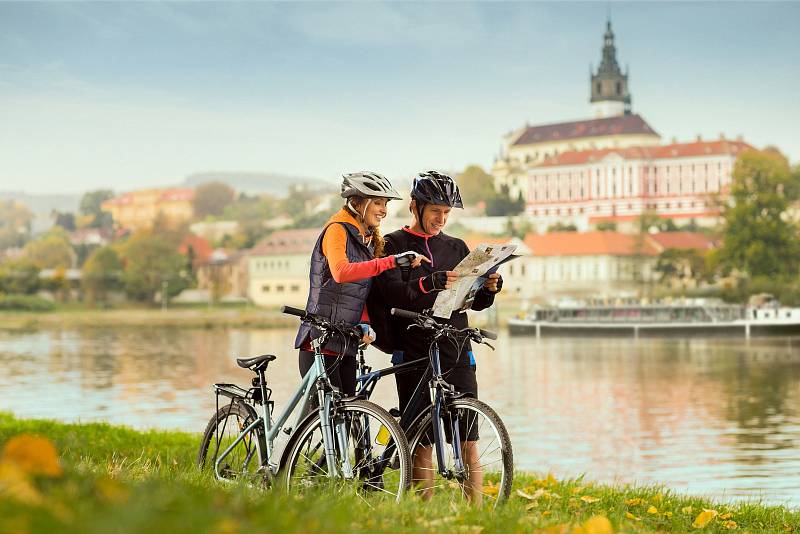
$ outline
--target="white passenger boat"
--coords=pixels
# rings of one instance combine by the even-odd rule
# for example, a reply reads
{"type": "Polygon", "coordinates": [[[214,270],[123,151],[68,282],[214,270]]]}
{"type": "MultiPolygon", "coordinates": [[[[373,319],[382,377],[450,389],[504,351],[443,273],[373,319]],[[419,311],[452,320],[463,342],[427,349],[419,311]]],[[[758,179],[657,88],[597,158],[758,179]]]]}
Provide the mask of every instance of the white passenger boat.
{"type": "Polygon", "coordinates": [[[800,308],[775,306],[763,307],[750,307],[719,302],[601,306],[595,305],[576,305],[535,309],[525,315],[507,320],[511,335],[577,334],[650,336],[667,335],[683,335],[744,334],[747,338],[751,335],[800,333],[800,308]]]}

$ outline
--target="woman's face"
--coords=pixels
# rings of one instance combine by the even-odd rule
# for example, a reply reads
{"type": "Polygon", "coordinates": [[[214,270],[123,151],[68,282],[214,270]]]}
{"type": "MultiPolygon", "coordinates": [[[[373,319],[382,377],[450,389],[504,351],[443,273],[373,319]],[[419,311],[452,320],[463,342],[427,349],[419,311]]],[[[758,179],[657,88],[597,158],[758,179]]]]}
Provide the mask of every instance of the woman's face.
{"type": "Polygon", "coordinates": [[[373,198],[372,200],[368,205],[364,217],[365,224],[369,227],[379,227],[382,219],[387,215],[387,209],[388,199],[384,198],[373,198]]]}

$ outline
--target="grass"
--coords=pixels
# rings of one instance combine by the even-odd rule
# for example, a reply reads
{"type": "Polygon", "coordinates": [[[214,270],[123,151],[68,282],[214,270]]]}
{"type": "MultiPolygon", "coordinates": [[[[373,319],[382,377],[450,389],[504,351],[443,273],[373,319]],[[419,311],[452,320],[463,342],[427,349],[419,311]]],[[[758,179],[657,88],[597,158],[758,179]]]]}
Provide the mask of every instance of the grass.
{"type": "Polygon", "coordinates": [[[695,532],[693,524],[704,509],[716,511],[701,532],[727,532],[734,530],[753,532],[800,533],[800,511],[755,503],[719,504],[702,498],[682,496],[658,487],[609,486],[591,483],[584,479],[556,480],[551,476],[517,473],[511,502],[494,512],[453,505],[435,499],[428,503],[412,497],[399,504],[381,501],[366,503],[353,496],[322,492],[303,496],[242,486],[221,485],[193,466],[200,435],[158,431],[141,432],[105,424],[67,424],[38,420],[21,420],[0,412],[0,449],[17,435],[41,435],[54,444],[59,458],[49,459],[29,446],[24,452],[41,471],[48,461],[59,463],[64,472],[53,476],[29,474],[21,481],[9,476],[9,450],[0,460],[0,532],[103,532],[278,532],[327,533],[394,532],[540,532],[572,534],[610,532],[599,519],[586,524],[593,516],[608,517],[614,532],[695,532]]]}

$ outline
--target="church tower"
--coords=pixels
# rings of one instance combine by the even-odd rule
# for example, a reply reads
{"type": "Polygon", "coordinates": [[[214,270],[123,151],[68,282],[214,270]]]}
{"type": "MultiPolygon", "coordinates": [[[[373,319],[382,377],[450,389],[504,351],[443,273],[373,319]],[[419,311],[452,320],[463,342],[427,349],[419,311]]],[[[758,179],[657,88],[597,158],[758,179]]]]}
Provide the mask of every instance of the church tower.
{"type": "Polygon", "coordinates": [[[611,28],[611,23],[608,19],[602,54],[602,61],[596,73],[590,69],[591,86],[590,91],[590,100],[593,110],[594,116],[598,118],[610,117],[631,114],[631,98],[628,88],[628,72],[623,74],[617,62],[614,41],[614,35],[611,28]]]}

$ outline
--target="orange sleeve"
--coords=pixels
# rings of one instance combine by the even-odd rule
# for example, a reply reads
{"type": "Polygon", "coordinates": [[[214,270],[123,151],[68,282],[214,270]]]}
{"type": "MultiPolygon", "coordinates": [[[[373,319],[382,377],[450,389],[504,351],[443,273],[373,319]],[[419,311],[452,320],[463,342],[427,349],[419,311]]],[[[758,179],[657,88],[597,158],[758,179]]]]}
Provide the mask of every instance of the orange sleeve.
{"type": "Polygon", "coordinates": [[[338,283],[352,282],[376,276],[384,271],[395,267],[395,261],[393,256],[378,258],[362,262],[351,263],[348,259],[346,254],[347,236],[347,230],[340,224],[335,223],[328,226],[322,241],[322,251],[327,259],[334,280],[338,283]]]}

